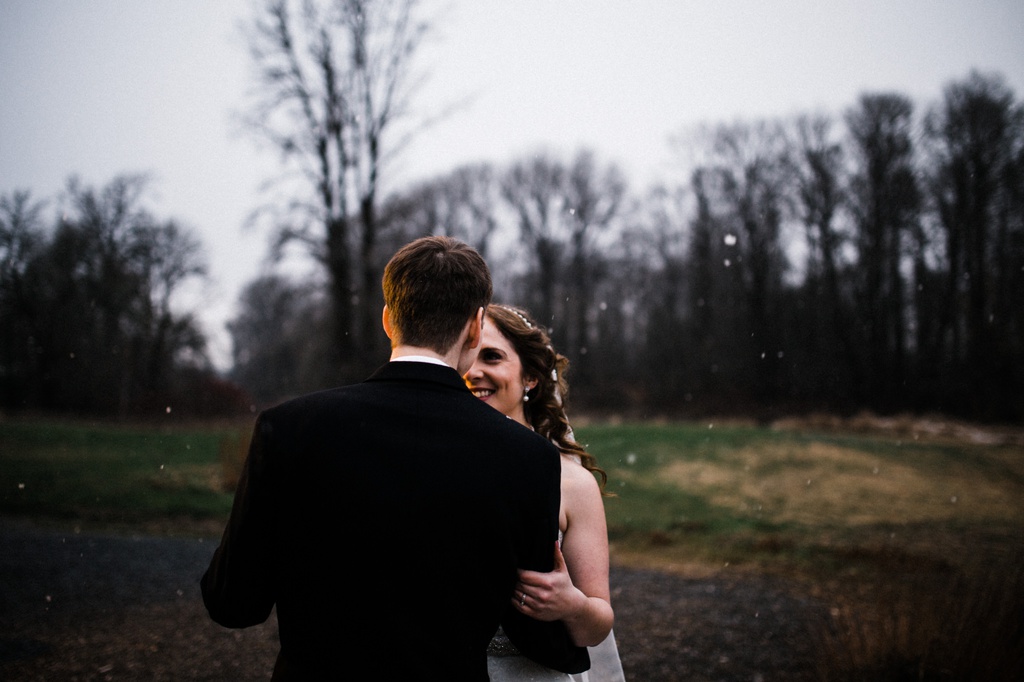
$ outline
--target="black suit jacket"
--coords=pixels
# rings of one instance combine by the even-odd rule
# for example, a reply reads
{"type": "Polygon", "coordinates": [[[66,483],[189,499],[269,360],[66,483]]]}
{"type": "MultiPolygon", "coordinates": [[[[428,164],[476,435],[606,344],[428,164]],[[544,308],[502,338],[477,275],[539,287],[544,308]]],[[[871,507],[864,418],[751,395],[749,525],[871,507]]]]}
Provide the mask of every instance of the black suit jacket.
{"type": "Polygon", "coordinates": [[[203,600],[213,620],[227,627],[244,627],[264,622],[276,605],[281,648],[273,679],[335,679],[366,668],[383,678],[487,680],[485,648],[500,621],[523,652],[551,666],[576,672],[589,668],[586,650],[572,645],[562,624],[527,620],[508,607],[518,567],[551,571],[558,521],[560,460],[552,444],[473,397],[454,369],[425,363],[392,361],[363,383],[303,396],[263,412],[257,420],[248,457],[224,535],[201,582],[203,600]]]}

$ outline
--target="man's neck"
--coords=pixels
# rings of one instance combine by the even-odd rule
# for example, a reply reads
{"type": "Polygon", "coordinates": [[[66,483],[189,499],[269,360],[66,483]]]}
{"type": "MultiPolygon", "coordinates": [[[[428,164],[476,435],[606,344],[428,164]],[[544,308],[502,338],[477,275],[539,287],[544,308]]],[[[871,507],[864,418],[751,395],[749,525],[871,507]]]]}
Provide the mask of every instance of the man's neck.
{"type": "Polygon", "coordinates": [[[393,361],[402,358],[429,358],[442,363],[453,368],[457,366],[457,358],[455,353],[451,352],[448,356],[444,356],[431,349],[427,348],[404,345],[393,348],[390,359],[393,361]]]}

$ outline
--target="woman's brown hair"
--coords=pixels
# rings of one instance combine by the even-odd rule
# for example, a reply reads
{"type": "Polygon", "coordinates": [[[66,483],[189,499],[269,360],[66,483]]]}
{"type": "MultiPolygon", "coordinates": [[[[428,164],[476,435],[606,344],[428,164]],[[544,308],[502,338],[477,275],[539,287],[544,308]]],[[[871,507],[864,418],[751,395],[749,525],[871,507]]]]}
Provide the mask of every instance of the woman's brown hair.
{"type": "Polygon", "coordinates": [[[537,384],[525,394],[529,399],[523,404],[526,420],[536,432],[552,441],[562,453],[579,458],[581,464],[589,471],[598,476],[602,494],[610,496],[605,490],[608,475],[597,463],[596,458],[575,441],[565,413],[565,402],[568,396],[568,385],[565,376],[569,366],[569,359],[554,350],[547,331],[535,322],[525,310],[513,306],[490,304],[486,310],[486,323],[493,323],[505,338],[509,340],[519,357],[525,376],[537,380],[537,384]]]}

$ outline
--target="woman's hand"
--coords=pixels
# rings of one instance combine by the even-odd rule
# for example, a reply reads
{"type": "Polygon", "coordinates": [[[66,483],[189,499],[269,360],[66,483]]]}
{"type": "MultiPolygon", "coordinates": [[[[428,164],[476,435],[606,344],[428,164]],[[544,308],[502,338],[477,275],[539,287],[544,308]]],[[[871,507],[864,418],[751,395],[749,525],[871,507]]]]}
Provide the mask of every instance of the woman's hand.
{"type": "Polygon", "coordinates": [[[585,608],[588,600],[587,596],[573,585],[559,544],[556,541],[554,553],[554,569],[550,572],[519,570],[512,600],[515,607],[524,614],[541,621],[568,620],[585,608]]]}

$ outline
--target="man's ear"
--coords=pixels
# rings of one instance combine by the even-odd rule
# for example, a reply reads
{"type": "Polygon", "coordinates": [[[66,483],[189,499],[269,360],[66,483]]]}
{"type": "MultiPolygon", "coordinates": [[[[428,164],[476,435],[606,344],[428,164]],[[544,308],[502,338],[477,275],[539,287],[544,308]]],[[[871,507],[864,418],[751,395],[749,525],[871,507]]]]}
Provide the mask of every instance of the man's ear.
{"type": "Polygon", "coordinates": [[[383,306],[382,319],[382,323],[385,333],[390,340],[395,341],[392,335],[393,331],[390,319],[389,312],[387,305],[383,306]]]}
{"type": "Polygon", "coordinates": [[[468,323],[468,334],[466,344],[466,348],[471,350],[475,348],[480,344],[482,336],[482,329],[484,321],[484,308],[480,307],[473,318],[468,323]]]}

